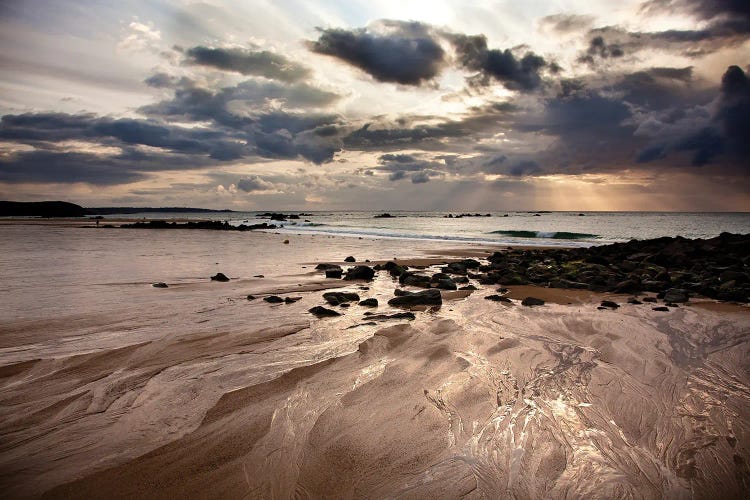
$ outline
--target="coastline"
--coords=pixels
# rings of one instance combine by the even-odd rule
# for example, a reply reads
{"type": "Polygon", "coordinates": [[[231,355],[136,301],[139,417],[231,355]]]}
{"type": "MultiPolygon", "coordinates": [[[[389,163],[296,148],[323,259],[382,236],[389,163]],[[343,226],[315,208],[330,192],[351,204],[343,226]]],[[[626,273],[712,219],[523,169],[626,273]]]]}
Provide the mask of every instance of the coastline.
{"type": "MultiPolygon", "coordinates": [[[[3,394],[0,427],[5,443],[0,454],[3,487],[13,497],[76,497],[131,496],[170,497],[204,491],[229,496],[291,496],[296,493],[374,496],[460,494],[539,496],[572,493],[604,498],[629,492],[638,496],[715,493],[717,485],[727,494],[742,491],[748,472],[735,463],[750,450],[750,382],[743,367],[748,360],[750,323],[749,308],[694,299],[666,313],[624,302],[629,295],[509,285],[510,304],[485,300],[499,285],[480,285],[468,295],[445,291],[442,307],[414,311],[415,320],[368,320],[364,306],[332,307],[344,315],[316,320],[307,310],[324,303],[321,291],[345,290],[380,300],[376,313],[393,314],[403,309],[386,305],[399,281],[381,270],[371,282],[324,279],[315,263],[383,265],[395,256],[399,265],[435,267],[417,271],[433,275],[445,264],[469,258],[485,260],[497,247],[265,233],[212,235],[197,237],[227,245],[227,256],[251,241],[253,264],[265,274],[259,279],[251,269],[232,272],[223,254],[215,257],[232,280],[220,284],[192,274],[162,290],[151,288],[149,280],[114,282],[121,270],[114,268],[92,294],[112,289],[122,307],[102,298],[101,308],[54,318],[16,318],[6,324],[0,351],[3,394]],[[302,297],[294,303],[273,305],[261,300],[270,295],[302,297]],[[524,307],[518,301],[531,294],[547,301],[544,306],[524,307]],[[597,310],[601,300],[615,300],[618,310],[597,310]],[[358,263],[343,262],[351,253],[358,263]]],[[[127,232],[114,231],[98,242],[119,249],[127,232]]],[[[153,235],[148,244],[159,246],[161,236],[153,235]]]]}

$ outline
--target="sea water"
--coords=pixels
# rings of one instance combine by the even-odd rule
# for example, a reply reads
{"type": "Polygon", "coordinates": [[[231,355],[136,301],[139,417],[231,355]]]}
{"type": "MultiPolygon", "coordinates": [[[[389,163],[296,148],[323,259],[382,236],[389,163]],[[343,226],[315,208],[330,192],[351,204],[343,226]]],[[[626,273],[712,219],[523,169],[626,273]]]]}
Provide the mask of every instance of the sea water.
{"type": "MultiPolygon", "coordinates": [[[[152,219],[202,219],[225,220],[235,225],[269,222],[279,226],[282,232],[327,234],[369,238],[390,238],[440,240],[507,245],[540,246],[573,246],[584,247],[638,239],[647,239],[668,236],[682,236],[688,238],[711,238],[723,232],[750,233],[750,213],[685,213],[663,212],[497,212],[466,215],[447,212],[390,212],[391,217],[377,217],[382,213],[363,211],[343,212],[304,212],[299,218],[285,221],[271,221],[262,212],[194,213],[147,213],[122,216],[152,219]]],[[[298,215],[300,212],[283,212],[298,215]]]]}

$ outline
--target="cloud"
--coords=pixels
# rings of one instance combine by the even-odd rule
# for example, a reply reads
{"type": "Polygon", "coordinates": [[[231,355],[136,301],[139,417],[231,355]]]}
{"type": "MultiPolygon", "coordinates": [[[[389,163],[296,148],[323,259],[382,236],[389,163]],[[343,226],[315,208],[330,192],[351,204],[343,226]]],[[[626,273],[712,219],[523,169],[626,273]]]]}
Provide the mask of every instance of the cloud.
{"type": "Polygon", "coordinates": [[[607,43],[602,36],[595,36],[589,41],[589,45],[585,53],[579,56],[578,62],[586,63],[593,66],[598,59],[619,58],[625,55],[623,49],[619,44],[607,44],[607,43]]]}
{"type": "Polygon", "coordinates": [[[197,46],[189,49],[185,52],[186,56],[185,63],[187,64],[207,66],[226,71],[230,71],[248,75],[258,76],[290,83],[296,82],[309,77],[311,73],[309,69],[299,64],[289,60],[284,56],[268,51],[256,51],[239,48],[213,48],[201,46],[197,46]]]}
{"type": "Polygon", "coordinates": [[[239,180],[236,184],[236,188],[247,193],[259,192],[268,191],[273,189],[273,184],[265,180],[261,176],[254,175],[247,178],[243,178],[239,180]]]}
{"type": "Polygon", "coordinates": [[[398,170],[393,172],[389,175],[389,180],[392,181],[397,181],[405,178],[406,176],[406,172],[402,170],[398,170]]]}
{"type": "Polygon", "coordinates": [[[429,182],[430,178],[428,172],[418,172],[411,175],[411,182],[414,184],[426,183],[429,182]]]}
{"type": "Polygon", "coordinates": [[[318,39],[308,44],[312,51],[337,58],[366,72],[378,81],[417,86],[431,80],[438,75],[445,63],[445,52],[433,34],[431,26],[416,22],[390,21],[380,21],[367,27],[353,30],[337,29],[319,29],[320,34],[318,39]]]}
{"type": "Polygon", "coordinates": [[[519,59],[511,50],[488,49],[486,36],[482,35],[471,36],[460,34],[449,34],[448,37],[453,44],[460,64],[471,71],[477,71],[478,75],[471,82],[476,85],[487,85],[493,80],[498,81],[510,90],[529,91],[534,90],[541,86],[543,82],[541,72],[548,65],[544,58],[528,51],[519,59]]]}
{"type": "Polygon", "coordinates": [[[580,32],[590,27],[594,21],[594,17],[589,15],[565,14],[561,14],[552,15],[546,16],[540,19],[540,25],[543,29],[552,31],[563,34],[580,32]]]}
{"type": "Polygon", "coordinates": [[[692,154],[691,163],[695,166],[701,166],[713,163],[720,157],[725,157],[727,161],[743,169],[747,169],[747,160],[750,150],[747,139],[750,135],[750,78],[739,66],[730,66],[722,76],[719,94],[713,102],[704,106],[695,106],[683,114],[671,115],[650,115],[648,120],[644,120],[636,132],[651,139],[650,143],[637,154],[637,161],[644,163],[666,158],[671,152],[687,152],[692,154]]]}

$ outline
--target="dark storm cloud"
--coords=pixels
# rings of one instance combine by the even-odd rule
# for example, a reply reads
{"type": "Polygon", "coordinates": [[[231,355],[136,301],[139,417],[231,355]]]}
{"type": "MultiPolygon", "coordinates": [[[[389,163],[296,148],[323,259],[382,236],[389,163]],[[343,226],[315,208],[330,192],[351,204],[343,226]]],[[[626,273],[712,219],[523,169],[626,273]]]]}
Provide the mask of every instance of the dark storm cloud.
{"type": "Polygon", "coordinates": [[[389,176],[389,180],[392,181],[397,181],[405,178],[406,176],[406,172],[402,170],[398,170],[394,172],[392,172],[389,176]]]}
{"type": "Polygon", "coordinates": [[[426,172],[418,172],[411,175],[411,182],[414,184],[426,183],[430,181],[430,177],[428,173],[426,172]]]}
{"type": "Polygon", "coordinates": [[[595,36],[589,41],[589,45],[586,51],[578,57],[578,62],[586,63],[590,65],[594,65],[598,59],[619,58],[625,55],[623,49],[619,44],[608,44],[602,36],[595,36]]]}
{"type": "Polygon", "coordinates": [[[187,64],[207,66],[226,71],[230,71],[248,75],[259,76],[291,83],[306,79],[310,74],[310,70],[303,66],[289,60],[285,57],[269,51],[256,51],[238,48],[212,48],[200,46],[187,49],[185,63],[187,64]]]}
{"type": "Polygon", "coordinates": [[[178,79],[174,77],[162,72],[163,73],[157,73],[145,79],[144,82],[149,86],[155,88],[170,88],[174,87],[178,83],[178,79]]]}
{"type": "Polygon", "coordinates": [[[534,90],[541,86],[543,81],[541,72],[548,65],[544,58],[531,52],[527,52],[519,58],[510,50],[489,49],[485,35],[478,35],[448,34],[447,36],[454,46],[460,65],[471,71],[478,72],[477,76],[470,81],[476,85],[488,85],[494,80],[503,84],[506,88],[525,92],[534,90]]]}
{"type": "Polygon", "coordinates": [[[4,115],[0,121],[0,139],[11,140],[39,147],[54,148],[55,142],[75,140],[94,141],[109,145],[140,145],[163,149],[175,153],[198,154],[211,154],[219,158],[235,159],[242,152],[243,145],[233,141],[228,141],[231,137],[213,130],[192,129],[170,126],[146,120],[126,119],[115,119],[88,114],[73,115],[62,113],[28,113],[19,115],[4,115]],[[229,151],[237,151],[232,156],[229,151]]]}
{"type": "Polygon", "coordinates": [[[445,54],[437,39],[433,36],[430,26],[417,22],[381,21],[375,28],[382,28],[381,32],[367,27],[354,30],[334,29],[319,29],[320,34],[318,40],[309,43],[309,47],[315,52],[334,57],[361,69],[379,81],[397,83],[405,85],[420,85],[434,78],[441,70],[445,62],[445,54]]]}
{"type": "Polygon", "coordinates": [[[174,154],[145,154],[135,151],[126,150],[120,154],[109,156],[78,152],[69,152],[54,150],[39,150],[17,153],[0,158],[0,181],[12,183],[34,182],[41,183],[53,182],[68,183],[83,182],[101,186],[122,184],[145,179],[148,173],[171,170],[181,170],[204,167],[213,163],[207,158],[196,157],[192,155],[174,154]]]}
{"type": "Polygon", "coordinates": [[[643,127],[645,135],[651,138],[651,143],[642,149],[637,156],[637,161],[644,163],[666,158],[672,153],[684,152],[691,154],[691,163],[695,166],[702,166],[714,162],[723,157],[725,162],[746,169],[750,153],[750,146],[747,139],[750,135],[750,78],[739,66],[730,66],[723,75],[719,95],[711,105],[694,107],[682,114],[670,116],[656,115],[643,127]]]}
{"type": "Polygon", "coordinates": [[[729,18],[750,20],[750,4],[745,0],[649,0],[643,4],[641,10],[647,13],[654,11],[664,11],[672,13],[688,13],[704,20],[710,20],[722,17],[729,18]]]}

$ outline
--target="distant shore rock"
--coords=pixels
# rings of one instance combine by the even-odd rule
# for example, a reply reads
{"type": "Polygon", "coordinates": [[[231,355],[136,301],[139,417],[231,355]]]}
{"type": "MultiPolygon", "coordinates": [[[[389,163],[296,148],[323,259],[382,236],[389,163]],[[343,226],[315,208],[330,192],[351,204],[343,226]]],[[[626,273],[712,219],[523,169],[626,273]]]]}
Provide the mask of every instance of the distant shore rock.
{"type": "Polygon", "coordinates": [[[249,231],[261,229],[277,229],[276,225],[264,223],[250,225],[242,224],[236,226],[232,225],[225,221],[190,221],[185,223],[171,222],[160,220],[151,220],[119,225],[120,228],[137,229],[202,229],[213,230],[236,231],[249,231]]]}

